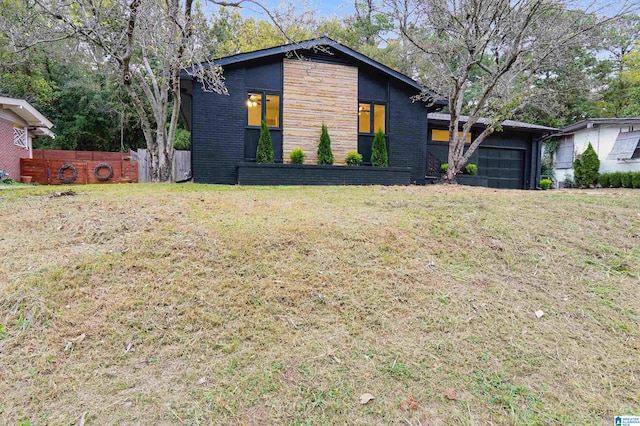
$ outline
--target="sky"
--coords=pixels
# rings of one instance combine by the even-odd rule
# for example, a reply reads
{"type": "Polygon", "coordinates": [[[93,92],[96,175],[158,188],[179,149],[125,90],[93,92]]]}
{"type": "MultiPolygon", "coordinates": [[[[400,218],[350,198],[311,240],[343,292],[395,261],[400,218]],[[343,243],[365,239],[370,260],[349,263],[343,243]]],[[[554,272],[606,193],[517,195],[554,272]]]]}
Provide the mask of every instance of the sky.
{"type": "Polygon", "coordinates": [[[341,17],[352,14],[354,10],[353,1],[341,0],[312,0],[310,3],[313,8],[319,11],[320,15],[329,17],[335,15],[338,17],[341,17]]]}
{"type": "MultiPolygon", "coordinates": [[[[353,0],[305,0],[311,10],[317,11],[317,18],[335,16],[339,18],[353,14],[354,8],[353,0]]],[[[258,8],[255,6],[245,6],[240,9],[241,14],[246,17],[252,16],[257,19],[268,19],[262,14],[257,12],[258,8]]],[[[278,0],[266,0],[261,3],[267,6],[279,4],[278,0]]],[[[217,7],[203,1],[204,9],[206,10],[213,11],[217,7]]],[[[297,0],[289,0],[295,2],[297,0]]]]}

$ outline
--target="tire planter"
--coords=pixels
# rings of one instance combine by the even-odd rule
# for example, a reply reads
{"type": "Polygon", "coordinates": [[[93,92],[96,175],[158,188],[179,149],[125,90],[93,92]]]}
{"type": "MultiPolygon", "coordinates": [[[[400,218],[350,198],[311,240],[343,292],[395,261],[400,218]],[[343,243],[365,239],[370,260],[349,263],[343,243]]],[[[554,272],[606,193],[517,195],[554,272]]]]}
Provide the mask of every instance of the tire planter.
{"type": "Polygon", "coordinates": [[[113,170],[111,165],[107,163],[100,163],[94,167],[94,175],[98,181],[106,181],[110,180],[113,176],[113,170]],[[105,169],[105,167],[108,171],[108,174],[104,176],[99,173],[101,169],[105,169]]]}
{"type": "Polygon", "coordinates": [[[78,173],[76,168],[71,164],[67,163],[68,164],[64,164],[59,168],[58,173],[58,179],[64,184],[68,184],[72,183],[77,179],[78,173]],[[67,169],[72,171],[72,176],[70,177],[64,177],[64,173],[67,169]]]}

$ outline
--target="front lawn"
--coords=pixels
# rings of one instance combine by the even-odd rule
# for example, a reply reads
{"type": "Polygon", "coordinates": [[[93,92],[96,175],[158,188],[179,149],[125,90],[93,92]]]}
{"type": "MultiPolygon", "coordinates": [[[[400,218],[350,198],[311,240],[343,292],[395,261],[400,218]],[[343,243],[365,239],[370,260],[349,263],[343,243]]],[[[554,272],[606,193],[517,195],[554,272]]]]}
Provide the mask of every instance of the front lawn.
{"type": "Polygon", "coordinates": [[[525,192],[463,187],[251,187],[134,184],[73,187],[77,196],[50,196],[69,187],[15,187],[0,190],[0,424],[156,424],[331,425],[335,424],[428,425],[547,424],[610,425],[615,415],[640,414],[640,191],[624,190],[525,192]],[[374,396],[366,405],[359,402],[364,393],[374,396]]]}

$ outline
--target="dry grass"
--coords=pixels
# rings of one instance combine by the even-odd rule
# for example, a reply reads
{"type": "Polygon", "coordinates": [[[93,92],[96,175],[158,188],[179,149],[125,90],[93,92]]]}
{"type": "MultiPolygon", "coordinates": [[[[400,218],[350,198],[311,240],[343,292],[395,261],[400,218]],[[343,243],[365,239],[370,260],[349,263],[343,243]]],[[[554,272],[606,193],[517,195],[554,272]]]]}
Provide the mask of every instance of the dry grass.
{"type": "Polygon", "coordinates": [[[526,192],[432,186],[392,188],[255,188],[194,185],[77,186],[78,196],[50,198],[53,187],[0,189],[0,391],[0,423],[63,424],[310,424],[486,425],[491,424],[611,424],[614,414],[640,414],[640,191],[526,192]],[[365,406],[358,402],[364,392],[376,397],[365,406]],[[539,321],[533,313],[540,309],[546,313],[539,321]]]}

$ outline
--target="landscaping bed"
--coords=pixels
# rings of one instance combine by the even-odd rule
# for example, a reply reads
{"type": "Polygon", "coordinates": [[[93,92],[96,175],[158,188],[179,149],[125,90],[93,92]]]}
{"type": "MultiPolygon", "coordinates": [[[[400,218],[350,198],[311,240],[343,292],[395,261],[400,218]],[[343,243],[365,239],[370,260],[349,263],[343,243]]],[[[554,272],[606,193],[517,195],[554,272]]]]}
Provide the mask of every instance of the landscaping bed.
{"type": "Polygon", "coordinates": [[[257,163],[246,162],[238,165],[238,184],[243,185],[409,185],[411,181],[411,168],[399,167],[339,166],[257,163]]]}

